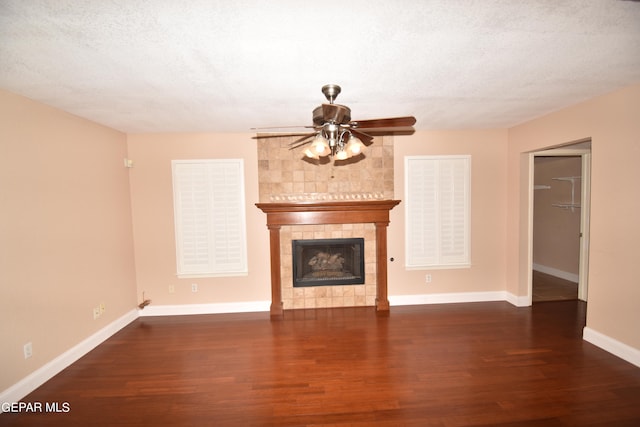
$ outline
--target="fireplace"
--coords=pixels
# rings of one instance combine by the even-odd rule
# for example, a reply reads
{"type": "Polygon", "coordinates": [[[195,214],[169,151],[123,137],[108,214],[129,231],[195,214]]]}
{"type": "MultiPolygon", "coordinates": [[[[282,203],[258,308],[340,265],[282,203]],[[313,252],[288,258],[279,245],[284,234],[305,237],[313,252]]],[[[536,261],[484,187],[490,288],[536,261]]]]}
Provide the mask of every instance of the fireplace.
{"type": "MultiPolygon", "coordinates": [[[[380,314],[389,314],[389,308],[387,281],[387,229],[389,222],[389,211],[401,202],[398,200],[373,200],[369,201],[344,201],[293,203],[256,203],[257,207],[266,213],[270,239],[271,301],[270,312],[272,318],[281,318],[283,314],[282,290],[280,228],[285,225],[354,224],[364,224],[371,223],[375,225],[375,243],[376,297],[375,301],[376,311],[380,314]]],[[[306,290],[315,288],[302,288],[306,290]]]]}
{"type": "Polygon", "coordinates": [[[349,238],[347,239],[330,239],[292,240],[293,287],[299,287],[340,285],[365,284],[364,263],[364,238],[349,238]]]}

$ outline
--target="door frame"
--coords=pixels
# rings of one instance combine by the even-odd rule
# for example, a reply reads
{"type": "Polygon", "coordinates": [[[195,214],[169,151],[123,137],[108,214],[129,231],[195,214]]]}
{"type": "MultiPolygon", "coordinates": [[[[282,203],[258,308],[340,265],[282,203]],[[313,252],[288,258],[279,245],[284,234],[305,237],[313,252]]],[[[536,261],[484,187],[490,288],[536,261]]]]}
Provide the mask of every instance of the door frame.
{"type": "Polygon", "coordinates": [[[533,222],[534,208],[533,204],[534,184],[534,158],[540,156],[576,157],[580,156],[582,161],[581,170],[581,187],[580,228],[581,237],[580,242],[578,296],[579,300],[588,301],[588,280],[590,233],[590,199],[591,177],[591,148],[569,148],[563,147],[540,150],[529,153],[529,182],[528,187],[529,191],[528,204],[528,240],[529,244],[527,257],[528,261],[527,270],[528,274],[527,287],[527,295],[528,305],[532,305],[533,242],[533,222]]]}

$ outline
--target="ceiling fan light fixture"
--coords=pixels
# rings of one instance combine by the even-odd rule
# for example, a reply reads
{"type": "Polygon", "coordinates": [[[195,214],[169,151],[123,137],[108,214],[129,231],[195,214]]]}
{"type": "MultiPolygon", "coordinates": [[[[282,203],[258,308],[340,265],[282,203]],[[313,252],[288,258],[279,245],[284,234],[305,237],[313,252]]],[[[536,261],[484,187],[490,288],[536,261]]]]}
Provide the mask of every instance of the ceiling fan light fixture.
{"type": "Polygon", "coordinates": [[[319,156],[325,156],[330,154],[331,150],[327,139],[323,137],[321,133],[318,133],[314,139],[311,145],[311,149],[319,156]]]}
{"type": "Polygon", "coordinates": [[[319,159],[319,155],[315,151],[313,148],[309,147],[304,150],[304,155],[309,158],[314,159],[319,159]]]}
{"type": "Polygon", "coordinates": [[[349,158],[350,157],[347,151],[343,149],[340,149],[336,154],[335,156],[336,160],[345,160],[349,158]]]}
{"type": "Polygon", "coordinates": [[[365,147],[361,140],[352,134],[350,134],[348,141],[346,145],[346,149],[352,156],[360,154],[364,149],[365,147]]]}

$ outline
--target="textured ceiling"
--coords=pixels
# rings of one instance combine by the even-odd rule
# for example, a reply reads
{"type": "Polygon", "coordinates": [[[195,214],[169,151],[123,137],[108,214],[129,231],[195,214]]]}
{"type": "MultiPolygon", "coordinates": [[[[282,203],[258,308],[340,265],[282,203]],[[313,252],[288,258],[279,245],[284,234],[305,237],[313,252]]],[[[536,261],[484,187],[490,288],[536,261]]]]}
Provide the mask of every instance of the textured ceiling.
{"type": "Polygon", "coordinates": [[[311,111],[326,100],[319,89],[327,82],[343,86],[337,102],[350,106],[354,119],[416,115],[416,129],[454,129],[508,127],[640,81],[640,2],[617,0],[449,0],[445,1],[389,0],[326,0],[313,2],[294,0],[183,0],[1,0],[0,5],[0,87],[125,132],[248,132],[252,126],[311,125],[311,111]]]}

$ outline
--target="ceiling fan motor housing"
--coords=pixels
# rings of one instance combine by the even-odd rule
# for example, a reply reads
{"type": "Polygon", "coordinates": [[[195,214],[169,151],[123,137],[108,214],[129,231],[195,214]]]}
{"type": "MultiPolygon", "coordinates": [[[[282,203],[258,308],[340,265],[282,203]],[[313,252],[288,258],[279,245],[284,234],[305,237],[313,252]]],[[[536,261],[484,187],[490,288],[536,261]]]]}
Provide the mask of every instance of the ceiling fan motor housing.
{"type": "Polygon", "coordinates": [[[345,106],[338,104],[323,104],[313,110],[313,122],[315,127],[322,127],[325,123],[346,124],[350,122],[351,118],[351,109],[345,106]]]}

